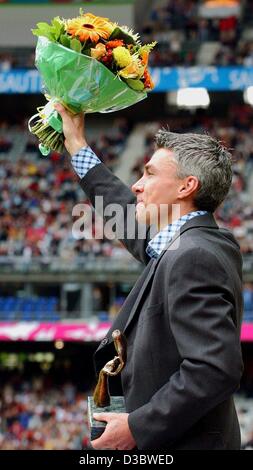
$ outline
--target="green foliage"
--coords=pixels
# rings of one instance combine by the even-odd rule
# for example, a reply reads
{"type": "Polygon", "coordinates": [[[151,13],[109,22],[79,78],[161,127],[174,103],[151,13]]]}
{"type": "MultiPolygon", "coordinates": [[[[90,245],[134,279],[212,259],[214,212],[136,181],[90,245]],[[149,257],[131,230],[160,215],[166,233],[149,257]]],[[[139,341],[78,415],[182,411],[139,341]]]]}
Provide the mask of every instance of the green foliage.
{"type": "Polygon", "coordinates": [[[70,48],[70,37],[64,34],[61,34],[59,41],[61,45],[62,44],[65,47],[70,48]]]}
{"type": "Polygon", "coordinates": [[[51,21],[52,27],[53,29],[54,27],[55,37],[57,41],[63,33],[64,33],[65,29],[64,23],[58,16],[51,21]]]}
{"type": "Polygon", "coordinates": [[[154,48],[157,43],[157,41],[154,41],[154,42],[147,44],[144,45],[139,48],[138,51],[138,52],[140,56],[142,52],[148,52],[148,53],[154,48]]]}
{"type": "Polygon", "coordinates": [[[39,29],[32,29],[33,36],[34,35],[40,37],[45,37],[51,41],[55,42],[55,38],[54,37],[50,32],[46,32],[45,30],[45,32],[38,28],[39,29]]]}
{"type": "Polygon", "coordinates": [[[87,56],[91,57],[91,50],[88,46],[88,48],[86,48],[86,43],[84,43],[82,49],[82,54],[86,55],[87,56]]]}
{"type": "Polygon", "coordinates": [[[124,80],[130,88],[131,88],[136,91],[140,91],[144,90],[144,84],[141,80],[135,79],[124,79],[124,80]]]}
{"type": "Polygon", "coordinates": [[[65,30],[64,23],[58,16],[51,21],[51,25],[45,22],[39,22],[37,23],[37,27],[36,29],[32,29],[32,33],[36,36],[41,36],[45,37],[51,41],[56,42],[57,42],[62,35],[63,35],[65,30]]]}
{"type": "Polygon", "coordinates": [[[108,40],[121,39],[126,43],[124,44],[136,44],[136,43],[132,36],[131,36],[123,31],[120,27],[116,27],[113,31],[108,40]]]}
{"type": "Polygon", "coordinates": [[[81,53],[82,49],[82,44],[78,39],[74,38],[70,40],[70,48],[76,52],[81,53]]]}

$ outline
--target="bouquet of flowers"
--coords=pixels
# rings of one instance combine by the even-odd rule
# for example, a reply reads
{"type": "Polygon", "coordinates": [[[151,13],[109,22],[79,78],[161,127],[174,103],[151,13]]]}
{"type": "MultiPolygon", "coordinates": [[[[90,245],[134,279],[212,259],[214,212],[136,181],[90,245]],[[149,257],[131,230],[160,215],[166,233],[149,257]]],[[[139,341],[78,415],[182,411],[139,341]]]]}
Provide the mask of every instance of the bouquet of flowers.
{"type": "Polygon", "coordinates": [[[58,17],[54,18],[51,23],[39,22],[36,29],[32,30],[33,34],[38,36],[36,51],[35,63],[42,77],[45,95],[49,102],[44,107],[38,108],[38,112],[29,121],[29,130],[39,138],[41,154],[47,155],[52,150],[62,152],[64,145],[64,137],[62,133],[62,119],[54,108],[55,101],[61,102],[72,113],[110,112],[122,109],[132,105],[145,98],[148,91],[154,87],[148,68],[148,57],[156,42],[144,45],[140,43],[139,36],[125,26],[119,26],[108,19],[80,11],[80,15],[75,18],[66,20],[58,17]]]}

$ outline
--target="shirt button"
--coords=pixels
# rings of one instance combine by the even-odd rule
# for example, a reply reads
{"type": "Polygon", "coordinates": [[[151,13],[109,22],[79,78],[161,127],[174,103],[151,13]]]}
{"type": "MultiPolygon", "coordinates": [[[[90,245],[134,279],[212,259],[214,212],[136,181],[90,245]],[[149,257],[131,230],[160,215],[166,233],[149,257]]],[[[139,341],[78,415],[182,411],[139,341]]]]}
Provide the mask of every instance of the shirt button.
{"type": "Polygon", "coordinates": [[[101,343],[102,346],[106,345],[109,341],[109,339],[108,338],[104,338],[101,342],[101,343]]]}

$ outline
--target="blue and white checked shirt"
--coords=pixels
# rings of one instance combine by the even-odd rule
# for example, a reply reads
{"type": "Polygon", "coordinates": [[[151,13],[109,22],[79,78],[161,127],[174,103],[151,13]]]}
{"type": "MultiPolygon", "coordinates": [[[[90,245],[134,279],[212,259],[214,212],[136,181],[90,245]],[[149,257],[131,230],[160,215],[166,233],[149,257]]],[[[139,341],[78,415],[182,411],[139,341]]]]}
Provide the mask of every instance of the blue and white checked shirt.
{"type": "MultiPolygon", "coordinates": [[[[172,239],[176,232],[188,221],[197,216],[203,215],[207,214],[207,211],[202,211],[200,210],[191,212],[181,217],[161,230],[148,244],[146,251],[148,255],[152,258],[156,258],[160,255],[167,245],[172,239]]],[[[80,149],[79,152],[74,155],[71,160],[74,169],[80,178],[83,178],[91,168],[101,163],[101,161],[92,150],[89,146],[80,149]]]]}
{"type": "Polygon", "coordinates": [[[83,178],[91,168],[101,163],[101,161],[92,150],[89,146],[81,148],[72,158],[71,161],[74,169],[80,178],[83,178]]]}
{"type": "Polygon", "coordinates": [[[152,258],[156,258],[160,255],[167,245],[172,239],[177,231],[188,221],[197,216],[204,215],[208,213],[207,211],[200,210],[194,211],[184,215],[177,220],[163,228],[160,232],[158,232],[152,240],[148,243],[146,250],[147,254],[152,258]]]}

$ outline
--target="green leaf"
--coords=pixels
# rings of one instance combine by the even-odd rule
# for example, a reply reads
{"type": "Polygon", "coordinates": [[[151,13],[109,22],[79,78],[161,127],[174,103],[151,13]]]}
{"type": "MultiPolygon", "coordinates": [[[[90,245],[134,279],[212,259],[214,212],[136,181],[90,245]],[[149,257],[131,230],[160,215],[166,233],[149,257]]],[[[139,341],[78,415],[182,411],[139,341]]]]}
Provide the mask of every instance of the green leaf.
{"type": "Polygon", "coordinates": [[[31,30],[33,35],[38,36],[40,35],[40,30],[38,29],[33,29],[31,30]]]}
{"type": "Polygon", "coordinates": [[[48,30],[50,31],[51,30],[51,26],[48,23],[44,22],[39,22],[38,21],[37,26],[39,29],[47,31],[48,30]]]}
{"type": "Polygon", "coordinates": [[[65,47],[70,48],[70,39],[67,35],[61,34],[60,39],[60,43],[65,47]]]}
{"type": "Polygon", "coordinates": [[[34,35],[40,37],[45,37],[51,41],[55,42],[55,37],[51,32],[40,30],[42,29],[32,29],[33,36],[34,35]]]}
{"type": "Polygon", "coordinates": [[[131,36],[127,34],[118,27],[116,27],[113,31],[108,40],[121,39],[126,43],[124,44],[136,44],[135,40],[131,36]]]}
{"type": "Polygon", "coordinates": [[[141,53],[146,51],[147,52],[149,53],[156,45],[157,43],[157,41],[154,41],[154,42],[147,44],[144,45],[140,47],[138,51],[139,55],[141,55],[141,53]]]}
{"type": "Polygon", "coordinates": [[[64,33],[64,25],[60,20],[58,16],[51,21],[52,25],[52,29],[54,30],[54,35],[55,33],[56,40],[58,40],[61,34],[64,33]]]}
{"type": "Polygon", "coordinates": [[[90,48],[87,48],[83,47],[82,50],[82,54],[90,57],[91,55],[90,48]]]}
{"type": "Polygon", "coordinates": [[[54,32],[54,28],[52,26],[45,22],[38,22],[37,25],[37,29],[32,30],[33,34],[37,36],[42,36],[47,38],[52,41],[55,41],[56,39],[54,32]]]}
{"type": "Polygon", "coordinates": [[[78,39],[74,38],[70,41],[70,48],[75,51],[80,53],[82,49],[82,45],[80,41],[78,39]]]}
{"type": "Polygon", "coordinates": [[[59,17],[56,17],[51,20],[51,24],[56,28],[61,28],[63,24],[59,17]]]}
{"type": "Polygon", "coordinates": [[[132,47],[131,53],[133,54],[139,51],[139,50],[141,46],[137,45],[136,45],[132,47]]]}
{"type": "Polygon", "coordinates": [[[142,91],[144,88],[144,84],[141,80],[135,79],[125,79],[125,81],[128,85],[131,88],[136,91],[142,91]]]}

